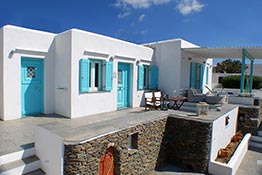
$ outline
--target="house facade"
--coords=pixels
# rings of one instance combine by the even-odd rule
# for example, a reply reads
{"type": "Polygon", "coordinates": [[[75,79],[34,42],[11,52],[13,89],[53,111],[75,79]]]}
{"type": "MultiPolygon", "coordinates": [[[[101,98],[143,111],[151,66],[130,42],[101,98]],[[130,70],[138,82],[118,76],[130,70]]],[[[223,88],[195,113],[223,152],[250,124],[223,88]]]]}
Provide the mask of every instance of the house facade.
{"type": "Polygon", "coordinates": [[[157,65],[159,69],[159,78],[158,87],[163,91],[172,96],[181,94],[183,90],[190,88],[201,89],[204,94],[209,90],[205,86],[211,88],[212,82],[212,59],[208,58],[204,59],[196,58],[191,54],[182,50],[188,48],[195,48],[199,47],[199,46],[189,42],[182,39],[175,39],[173,40],[169,40],[144,44],[147,46],[154,49],[153,59],[153,64],[157,65]]]}
{"type": "Polygon", "coordinates": [[[181,39],[148,44],[142,46],[105,36],[76,29],[72,29],[58,34],[50,33],[8,25],[0,28],[0,119],[5,120],[17,119],[28,115],[42,113],[47,114],[54,113],[71,118],[75,118],[95,114],[108,112],[127,107],[136,107],[143,106],[144,92],[150,89],[158,89],[172,95],[173,91],[191,87],[199,88],[203,88],[205,84],[211,85],[211,70],[207,70],[212,60],[196,60],[187,55],[183,55],[183,47],[198,47],[181,39]]]}

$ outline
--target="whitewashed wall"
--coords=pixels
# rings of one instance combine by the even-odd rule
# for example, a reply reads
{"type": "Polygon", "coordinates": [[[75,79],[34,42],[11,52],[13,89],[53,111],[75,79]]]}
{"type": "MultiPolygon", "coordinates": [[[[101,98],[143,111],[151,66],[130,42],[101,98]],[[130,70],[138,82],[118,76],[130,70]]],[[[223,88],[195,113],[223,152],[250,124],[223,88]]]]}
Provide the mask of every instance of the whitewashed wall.
{"type": "Polygon", "coordinates": [[[21,117],[21,77],[20,73],[21,65],[21,56],[25,56],[34,58],[45,59],[44,64],[45,64],[44,75],[44,113],[54,112],[53,108],[54,104],[53,87],[53,82],[52,78],[54,74],[51,66],[45,66],[48,65],[53,65],[52,52],[52,48],[50,51],[50,46],[51,46],[55,35],[51,33],[44,32],[13,26],[7,25],[2,28],[3,32],[3,68],[3,88],[2,92],[3,94],[2,98],[3,98],[4,109],[2,113],[1,118],[4,120],[19,118],[21,117]],[[36,52],[31,52],[29,51],[21,53],[15,53],[9,58],[10,52],[16,48],[21,48],[31,50],[45,50],[51,52],[45,56],[42,56],[36,52]]]}
{"type": "Polygon", "coordinates": [[[4,120],[3,119],[3,28],[1,28],[0,31],[0,119],[4,120]]]}
{"type": "Polygon", "coordinates": [[[131,107],[139,107],[142,99],[143,91],[137,91],[137,71],[136,60],[151,61],[153,52],[153,50],[149,48],[108,37],[88,32],[75,29],[73,29],[69,32],[72,32],[72,39],[71,68],[68,70],[71,70],[71,105],[71,113],[70,117],[74,118],[89,115],[106,112],[113,111],[117,109],[117,79],[116,75],[113,79],[113,89],[111,92],[85,93],[79,94],[79,59],[84,58],[101,58],[105,60],[109,57],[113,57],[113,74],[117,75],[118,66],[118,62],[123,62],[131,64],[131,72],[130,79],[133,85],[130,88],[130,98],[131,107]]]}
{"type": "Polygon", "coordinates": [[[72,65],[71,58],[72,52],[71,47],[72,43],[71,36],[72,38],[72,33],[70,30],[69,32],[65,32],[60,34],[56,36],[55,41],[55,85],[54,89],[55,93],[55,113],[59,114],[64,116],[71,117],[71,77],[72,79],[71,72],[71,63],[72,65]]]}
{"type": "Polygon", "coordinates": [[[234,136],[236,132],[237,123],[238,107],[235,107],[234,110],[231,111],[227,113],[218,119],[213,122],[212,136],[211,143],[211,149],[210,160],[215,160],[216,157],[220,148],[225,148],[227,145],[231,140],[232,136],[234,136]],[[225,117],[226,117],[229,116],[229,123],[226,127],[225,124],[225,117]]]}
{"type": "MultiPolygon", "coordinates": [[[[212,67],[213,59],[209,58],[204,59],[196,58],[192,55],[184,52],[182,52],[181,57],[182,61],[181,66],[182,67],[181,72],[181,89],[188,89],[190,85],[190,66],[191,62],[197,62],[195,63],[205,64],[205,67],[203,77],[203,86],[207,85],[211,90],[212,86],[212,67]],[[209,68],[208,79],[208,83],[206,83],[206,70],[208,66],[209,68]]],[[[184,40],[181,40],[181,48],[194,48],[199,47],[199,46],[184,40]]],[[[208,91],[208,89],[204,87],[203,88],[203,93],[209,92],[208,91]]]]}
{"type": "Polygon", "coordinates": [[[42,127],[38,126],[36,126],[35,131],[35,146],[36,154],[40,160],[41,162],[41,168],[46,174],[55,175],[62,175],[63,173],[63,169],[64,159],[63,161],[64,153],[64,141],[56,135],[47,130],[42,127]]]}
{"type": "Polygon", "coordinates": [[[180,68],[181,60],[181,40],[177,39],[179,40],[173,40],[160,42],[149,44],[148,45],[153,48],[154,48],[154,55],[153,60],[156,65],[158,65],[159,71],[159,80],[158,84],[160,90],[170,95],[174,95],[173,91],[175,90],[178,92],[180,88],[180,79],[181,66],[180,68]]]}

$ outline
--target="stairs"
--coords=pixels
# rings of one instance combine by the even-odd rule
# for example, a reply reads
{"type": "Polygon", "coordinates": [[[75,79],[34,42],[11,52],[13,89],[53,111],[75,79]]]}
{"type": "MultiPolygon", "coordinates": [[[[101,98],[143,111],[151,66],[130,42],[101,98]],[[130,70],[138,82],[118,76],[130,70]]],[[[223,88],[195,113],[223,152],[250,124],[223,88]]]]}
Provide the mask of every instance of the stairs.
{"type": "Polygon", "coordinates": [[[23,174],[30,175],[42,175],[46,174],[40,169],[41,166],[39,158],[35,155],[35,151],[34,144],[32,143],[27,145],[21,150],[13,153],[4,154],[6,155],[0,155],[0,175],[25,175],[23,174]]]}
{"type": "Polygon", "coordinates": [[[195,114],[196,110],[196,104],[198,103],[188,102],[184,102],[184,103],[181,107],[180,109],[181,111],[194,112],[195,114]]]}
{"type": "Polygon", "coordinates": [[[253,136],[250,138],[249,145],[249,149],[254,151],[262,153],[262,123],[257,133],[257,136],[253,136]]]}

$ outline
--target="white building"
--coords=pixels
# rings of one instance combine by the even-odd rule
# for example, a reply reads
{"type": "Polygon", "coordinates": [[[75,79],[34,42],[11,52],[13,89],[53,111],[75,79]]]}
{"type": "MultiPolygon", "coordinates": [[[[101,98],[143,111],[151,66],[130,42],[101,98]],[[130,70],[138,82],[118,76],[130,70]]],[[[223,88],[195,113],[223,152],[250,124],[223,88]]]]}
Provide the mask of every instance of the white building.
{"type": "Polygon", "coordinates": [[[212,70],[208,67],[212,65],[212,59],[195,59],[186,53],[183,53],[183,48],[197,46],[186,41],[180,39],[147,44],[143,46],[96,34],[76,29],[72,29],[59,34],[56,34],[18,27],[8,25],[0,28],[0,119],[5,120],[15,119],[31,114],[42,113],[47,114],[54,113],[71,118],[75,118],[105,112],[114,111],[120,108],[142,106],[144,91],[150,89],[159,89],[171,95],[173,91],[192,87],[204,89],[205,83],[211,88],[211,80],[212,70]]]}
{"type": "Polygon", "coordinates": [[[192,55],[188,52],[186,52],[182,49],[189,48],[195,48],[200,47],[187,41],[180,39],[176,39],[172,40],[169,40],[151,43],[145,45],[150,47],[154,49],[153,62],[154,64],[158,65],[159,69],[159,80],[158,87],[165,92],[170,95],[175,95],[174,90],[178,96],[182,89],[183,90],[190,88],[202,89],[204,93],[208,91],[204,86],[211,88],[212,78],[212,59],[208,58],[205,59],[197,58],[192,55]]]}

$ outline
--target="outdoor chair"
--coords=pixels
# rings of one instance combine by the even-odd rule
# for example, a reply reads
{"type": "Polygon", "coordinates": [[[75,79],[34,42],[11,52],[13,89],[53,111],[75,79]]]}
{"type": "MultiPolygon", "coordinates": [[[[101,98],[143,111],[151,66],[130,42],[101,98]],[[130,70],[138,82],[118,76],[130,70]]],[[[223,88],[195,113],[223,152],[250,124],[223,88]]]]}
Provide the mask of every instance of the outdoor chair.
{"type": "Polygon", "coordinates": [[[160,107],[161,103],[161,99],[162,95],[160,91],[156,91],[158,92],[146,92],[145,95],[145,111],[149,110],[149,109],[153,110],[151,109],[156,109],[160,107]]]}

